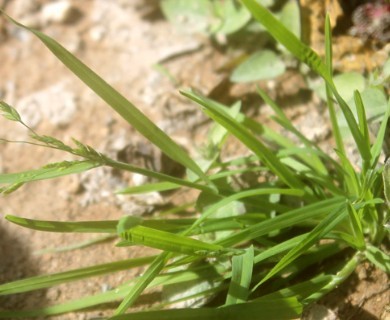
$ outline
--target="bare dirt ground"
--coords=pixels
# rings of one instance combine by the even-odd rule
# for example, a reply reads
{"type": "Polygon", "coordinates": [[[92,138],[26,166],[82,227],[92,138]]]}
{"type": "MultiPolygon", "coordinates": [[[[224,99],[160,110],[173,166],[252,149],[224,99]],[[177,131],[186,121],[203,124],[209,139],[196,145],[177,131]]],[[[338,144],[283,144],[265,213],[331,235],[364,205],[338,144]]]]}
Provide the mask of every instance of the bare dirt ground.
{"type": "MultiPolygon", "coordinates": [[[[191,153],[202,144],[208,123],[198,108],[181,97],[177,88],[191,86],[220,101],[231,102],[236,98],[243,98],[249,113],[259,116],[260,99],[251,93],[254,86],[231,85],[227,80],[228,75],[217,70],[229,61],[228,55],[220,48],[212,46],[208,38],[182,33],[166,22],[153,1],[104,1],[100,0],[70,1],[71,7],[63,17],[45,13],[52,1],[35,0],[4,1],[6,12],[23,23],[36,27],[57,40],[88,65],[123,94],[191,153]],[[174,77],[174,81],[152,66],[161,63],[174,77]]],[[[124,150],[149,149],[156,162],[162,160],[158,152],[145,146],[145,141],[118,116],[76,78],[32,35],[1,19],[0,24],[0,98],[18,109],[26,122],[39,133],[57,137],[69,143],[73,137],[112,156],[122,155],[124,150]]],[[[0,214],[12,214],[35,219],[50,220],[91,220],[118,219],[125,213],[147,214],[156,206],[175,199],[157,196],[150,198],[130,198],[115,196],[112,192],[133,182],[132,176],[119,176],[106,169],[97,169],[91,173],[28,184],[13,194],[0,198],[0,214]]],[[[79,250],[51,253],[42,250],[73,245],[91,239],[90,235],[75,235],[34,232],[8,223],[2,218],[0,222],[0,283],[36,275],[51,273],[139,256],[140,250],[145,254],[145,249],[113,249],[113,241],[79,250]]],[[[363,264],[344,285],[318,303],[319,312],[328,312],[329,319],[381,319],[389,319],[389,304],[388,279],[385,273],[363,264]]],[[[29,309],[75,299],[111,288],[141,273],[142,268],[78,282],[28,294],[0,298],[0,309],[29,309]]],[[[282,80],[259,83],[266,88],[274,88],[272,95],[288,103],[288,110],[305,124],[314,116],[323,119],[324,113],[318,100],[307,94],[303,79],[297,74],[287,73],[282,80]],[[292,99],[292,94],[298,94],[298,98],[292,99]]],[[[65,160],[64,154],[23,144],[0,144],[0,171],[5,173],[37,168],[46,163],[65,160]]],[[[27,140],[27,131],[14,123],[0,119],[0,137],[11,140],[27,140]]],[[[87,319],[108,314],[103,310],[55,317],[51,319],[87,319]]],[[[157,292],[145,298],[144,303],[151,303],[159,297],[157,292]]],[[[130,161],[141,161],[136,152],[130,153],[130,161]]],[[[327,128],[319,126],[319,135],[326,135],[327,128]]]]}

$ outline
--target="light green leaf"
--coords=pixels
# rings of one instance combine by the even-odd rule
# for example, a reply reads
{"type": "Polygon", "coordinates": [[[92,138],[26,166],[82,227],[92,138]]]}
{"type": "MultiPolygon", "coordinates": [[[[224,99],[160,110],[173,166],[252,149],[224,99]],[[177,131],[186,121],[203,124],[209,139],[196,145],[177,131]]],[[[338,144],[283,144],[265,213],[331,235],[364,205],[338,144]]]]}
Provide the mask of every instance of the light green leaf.
{"type": "Polygon", "coordinates": [[[277,77],[285,72],[285,65],[281,58],[272,51],[270,50],[263,50],[253,54],[246,60],[235,69],[234,70],[230,78],[234,82],[248,82],[268,79],[272,79],[277,77]]]}
{"type": "MultiPolygon", "coordinates": [[[[333,77],[334,84],[338,91],[340,95],[345,101],[349,101],[353,99],[355,89],[361,92],[365,89],[365,78],[360,73],[354,72],[350,72],[348,73],[344,73],[337,75],[333,77]]],[[[321,84],[313,87],[313,90],[324,100],[326,100],[325,86],[321,82],[321,84]]]]}
{"type": "Polygon", "coordinates": [[[235,32],[239,30],[247,24],[251,18],[251,15],[247,9],[235,0],[226,0],[224,1],[214,1],[213,4],[216,15],[220,18],[221,21],[219,25],[215,28],[214,32],[227,35],[235,32]]]}
{"type": "Polygon", "coordinates": [[[190,33],[199,32],[207,32],[209,29],[212,22],[212,11],[211,4],[209,0],[162,0],[160,4],[162,10],[166,18],[181,31],[185,31],[190,33]]]}
{"type": "Polygon", "coordinates": [[[300,10],[298,2],[294,0],[289,0],[284,5],[280,14],[280,20],[283,25],[293,33],[296,37],[300,38],[301,33],[301,29],[300,10]]]}

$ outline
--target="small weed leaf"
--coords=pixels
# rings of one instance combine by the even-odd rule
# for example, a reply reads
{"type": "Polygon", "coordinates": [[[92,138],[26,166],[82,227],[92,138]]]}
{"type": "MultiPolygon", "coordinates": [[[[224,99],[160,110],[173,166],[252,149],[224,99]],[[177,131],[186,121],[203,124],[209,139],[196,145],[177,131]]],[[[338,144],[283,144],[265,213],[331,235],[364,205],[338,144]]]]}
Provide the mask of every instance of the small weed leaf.
{"type": "Polygon", "coordinates": [[[3,113],[2,115],[7,119],[13,121],[22,122],[21,118],[19,114],[16,109],[9,105],[3,101],[0,101],[0,111],[4,112],[3,113]]]}

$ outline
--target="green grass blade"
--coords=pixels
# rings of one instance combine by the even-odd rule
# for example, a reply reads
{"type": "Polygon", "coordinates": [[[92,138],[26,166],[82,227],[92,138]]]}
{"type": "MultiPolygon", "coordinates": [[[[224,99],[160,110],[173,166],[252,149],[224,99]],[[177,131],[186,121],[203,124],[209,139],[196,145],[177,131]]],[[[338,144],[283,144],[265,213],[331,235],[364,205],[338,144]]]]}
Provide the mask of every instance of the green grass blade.
{"type": "Polygon", "coordinates": [[[381,269],[388,274],[390,274],[390,256],[378,248],[374,246],[369,244],[368,246],[367,244],[367,249],[365,252],[365,254],[368,260],[376,266],[381,269]]]}
{"type": "Polygon", "coordinates": [[[18,173],[0,174],[0,184],[15,184],[24,183],[28,182],[55,178],[72,174],[80,173],[92,169],[101,165],[97,163],[92,161],[63,161],[65,162],[54,163],[39,169],[30,170],[18,173]]]}
{"type": "Polygon", "coordinates": [[[253,15],[267,30],[277,41],[283,45],[294,55],[300,60],[306,64],[323,78],[329,86],[341,108],[355,141],[363,158],[368,156],[369,151],[363,142],[363,138],[358,127],[356,120],[352,112],[338,92],[333,82],[331,74],[328,71],[328,69],[319,56],[309,47],[302,42],[270,13],[267,9],[254,0],[241,0],[253,15]]]}
{"type": "Polygon", "coordinates": [[[194,224],[185,232],[190,233],[194,229],[200,226],[210,215],[232,202],[235,201],[250,197],[270,194],[280,194],[296,196],[302,196],[304,191],[297,189],[293,189],[271,188],[261,188],[259,189],[255,189],[242,191],[222,199],[222,200],[215,203],[209,207],[203,212],[201,217],[194,222],[194,224]]]}
{"type": "MultiPolygon", "coordinates": [[[[343,140],[340,132],[340,128],[338,124],[336,113],[333,101],[333,97],[332,92],[328,84],[329,83],[325,83],[327,102],[330,119],[331,122],[333,135],[336,143],[337,148],[339,152],[345,155],[345,149],[343,140]]],[[[330,21],[329,15],[327,13],[325,23],[325,56],[327,69],[329,74],[333,77],[333,60],[332,41],[332,37],[330,21]]]]}
{"type": "Polygon", "coordinates": [[[348,201],[347,206],[348,212],[352,230],[355,247],[359,250],[361,250],[365,248],[365,244],[363,228],[361,223],[361,219],[359,215],[353,205],[349,202],[348,201]]]}
{"type": "Polygon", "coordinates": [[[343,170],[344,174],[343,178],[345,185],[346,186],[344,186],[346,190],[348,195],[358,197],[361,193],[361,186],[360,181],[356,172],[354,168],[345,154],[340,153],[338,150],[334,150],[340,159],[342,164],[343,164],[343,170]]]}
{"type": "Polygon", "coordinates": [[[129,269],[146,265],[154,260],[155,256],[148,257],[136,258],[87,267],[54,274],[43,275],[15,281],[0,285],[0,296],[25,292],[46,288],[69,282],[75,281],[87,278],[129,269]]]}
{"type": "Polygon", "coordinates": [[[331,78],[327,71],[326,67],[317,54],[309,47],[304,44],[289,30],[280,22],[265,8],[257,1],[253,0],[240,0],[248,9],[252,14],[256,20],[258,20],[277,41],[284,46],[294,55],[303,62],[307,64],[313,70],[331,82],[331,78]]]}
{"type": "Polygon", "coordinates": [[[168,156],[192,171],[204,180],[208,181],[207,177],[199,167],[180,146],[176,144],[173,140],[160,129],[129,101],[93,71],[53,39],[37,30],[25,26],[19,23],[8,16],[2,11],[1,12],[16,25],[31,32],[40,39],[49,50],[69,69],[118,113],[130,124],[147,139],[158,147],[163,152],[168,156]]]}
{"type": "Polygon", "coordinates": [[[347,211],[345,205],[342,206],[333,211],[314,228],[301,243],[294,248],[285,255],[259,283],[258,285],[260,285],[285,268],[298,257],[308,250],[312,246],[325,235],[329,232],[346,217],[347,211]]]}
{"type": "Polygon", "coordinates": [[[231,117],[219,106],[211,100],[201,96],[192,92],[186,91],[187,92],[182,92],[182,94],[205,108],[205,113],[211,118],[223,126],[232,134],[236,137],[252,151],[269,167],[271,171],[281,179],[285,183],[292,188],[297,188],[304,189],[304,184],[292,173],[290,169],[280,162],[280,161],[271,150],[267,147],[254,136],[241,124],[236,120],[231,117]]]}
{"type": "Polygon", "coordinates": [[[104,164],[111,167],[119,170],[123,170],[144,175],[158,180],[168,182],[182,186],[186,186],[192,188],[204,191],[211,193],[215,193],[214,188],[210,185],[202,185],[198,183],[189,181],[184,179],[176,178],[176,177],[151,170],[146,169],[126,163],[113,160],[113,159],[106,158],[104,164]]]}
{"type": "MultiPolygon", "coordinates": [[[[258,254],[254,257],[254,263],[257,264],[271,257],[281,253],[290,249],[298,245],[307,235],[306,233],[287,240],[283,242],[272,246],[262,252],[258,254]]],[[[256,288],[256,286],[253,290],[253,292],[256,288]]]]}
{"type": "Polygon", "coordinates": [[[310,296],[315,293],[320,292],[323,287],[324,287],[332,281],[332,275],[325,275],[321,274],[323,275],[316,276],[307,281],[301,282],[297,284],[282,289],[263,296],[260,298],[269,299],[281,297],[296,297],[300,301],[310,296]]]}
{"type": "Polygon", "coordinates": [[[163,231],[142,226],[136,226],[126,231],[119,233],[120,237],[124,240],[121,244],[121,246],[126,245],[142,245],[162,250],[189,255],[216,256],[223,254],[232,254],[241,253],[241,250],[226,249],[219,245],[211,244],[194,239],[164,231],[163,231]]]}
{"type": "Polygon", "coordinates": [[[281,320],[293,319],[299,317],[302,311],[302,306],[294,296],[289,298],[269,299],[260,299],[254,302],[250,302],[226,306],[219,308],[207,308],[181,309],[163,310],[131,313],[110,318],[110,320],[123,320],[127,319],[136,320],[188,320],[211,319],[232,319],[251,320],[255,319],[262,320],[276,319],[281,320]]]}
{"type": "Polygon", "coordinates": [[[176,189],[180,187],[180,185],[174,183],[168,182],[159,182],[155,183],[151,183],[138,186],[130,187],[119,190],[114,193],[119,194],[139,194],[151,192],[158,192],[172,190],[176,189]]]}
{"type": "Polygon", "coordinates": [[[49,221],[45,220],[36,220],[19,217],[11,215],[6,215],[5,219],[11,222],[24,227],[36,230],[52,232],[72,232],[95,233],[115,233],[118,220],[92,221],[70,222],[49,221]]]}
{"type": "Polygon", "coordinates": [[[224,246],[228,246],[233,245],[260,237],[270,232],[297,225],[328,214],[344,203],[345,197],[334,197],[334,198],[316,202],[301,208],[295,209],[275,217],[248,227],[244,230],[240,231],[233,235],[216,242],[224,246]]]}
{"type": "MultiPolygon", "coordinates": [[[[259,88],[257,90],[259,94],[264,101],[268,105],[273,109],[277,116],[277,121],[283,128],[288,130],[298,137],[301,142],[307,147],[311,149],[319,150],[321,152],[315,144],[304,136],[303,136],[301,132],[295,128],[291,122],[287,117],[282,110],[265,92],[259,88]]],[[[311,154],[310,159],[311,164],[318,172],[323,174],[327,173],[327,169],[322,162],[319,157],[315,157],[311,154]]]]}
{"type": "Polygon", "coordinates": [[[165,265],[169,258],[170,254],[166,252],[164,252],[157,256],[154,260],[149,266],[143,275],[139,278],[131,289],[130,293],[127,295],[115,311],[114,315],[119,315],[124,313],[137,299],[146,288],[159,274],[163,269],[165,265]]]}
{"type": "MultiPolygon", "coordinates": [[[[370,135],[368,126],[368,122],[366,116],[365,108],[360,94],[359,91],[355,90],[354,93],[354,97],[358,119],[359,127],[362,137],[362,141],[365,145],[365,150],[370,150],[370,135]]],[[[363,172],[365,172],[369,169],[370,165],[371,157],[371,152],[367,152],[363,154],[362,153],[363,159],[363,172]]]]}
{"type": "Polygon", "coordinates": [[[52,247],[48,246],[43,249],[34,251],[34,255],[42,255],[48,253],[57,253],[77,250],[79,249],[83,249],[89,247],[99,244],[107,242],[116,238],[116,235],[109,234],[107,235],[99,236],[94,238],[79,242],[80,241],[63,246],[52,247]]]}
{"type": "Polygon", "coordinates": [[[232,275],[228,292],[225,305],[229,305],[246,302],[249,295],[249,287],[251,282],[253,269],[254,259],[254,252],[253,245],[247,249],[243,255],[233,257],[232,262],[232,275]]]}
{"type": "Polygon", "coordinates": [[[380,157],[384,140],[385,138],[387,127],[388,122],[390,114],[390,98],[388,101],[388,105],[384,116],[383,116],[381,124],[377,134],[376,137],[375,141],[371,148],[371,163],[370,167],[373,168],[377,165],[379,157],[380,157]]]}

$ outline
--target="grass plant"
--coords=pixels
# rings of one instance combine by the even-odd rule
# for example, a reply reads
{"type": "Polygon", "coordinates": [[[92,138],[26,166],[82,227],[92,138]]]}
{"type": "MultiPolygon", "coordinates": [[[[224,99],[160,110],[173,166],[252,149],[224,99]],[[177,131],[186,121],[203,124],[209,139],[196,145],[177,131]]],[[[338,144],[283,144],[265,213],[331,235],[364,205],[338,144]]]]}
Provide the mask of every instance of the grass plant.
{"type": "Polygon", "coordinates": [[[355,91],[356,117],[333,83],[329,18],[326,22],[326,57],[324,61],[255,0],[241,0],[255,19],[287,50],[324,80],[335,147],[335,158],[304,136],[285,115],[282,109],[263,90],[258,93],[274,111],[272,120],[290,133],[283,136],[272,129],[247,117],[240,109],[240,103],[228,107],[192,91],[182,91],[183,95],[197,104],[214,123],[210,131],[207,161],[196,162],[177,144],[117,91],[57,42],[41,32],[24,26],[8,17],[13,23],[32,32],[66,66],[132,126],[165,154],[187,168],[187,177],[179,178],[112,159],[77,140],[70,146],[55,138],[39,134],[26,125],[15,108],[2,101],[0,110],[7,119],[18,122],[29,130],[32,143],[40,147],[53,148],[77,156],[80,160],[52,163],[34,170],[0,175],[1,193],[6,194],[15,191],[25,183],[77,173],[103,166],[143,174],[160,182],[119,191],[126,194],[186,188],[200,190],[195,206],[198,215],[191,219],[156,217],[152,219],[125,217],[117,221],[44,221],[8,215],[4,219],[21,226],[45,232],[97,233],[118,238],[120,246],[142,245],[162,250],[160,254],[75,269],[60,273],[37,276],[0,285],[0,295],[8,295],[46,288],[69,282],[142,266],[146,268],[143,274],[114,289],[60,304],[33,310],[0,311],[0,318],[47,316],[96,308],[107,302],[118,302],[111,319],[252,319],[255,313],[257,319],[290,319],[299,317],[304,307],[317,300],[340,285],[365,259],[386,272],[390,272],[390,260],[383,245],[388,239],[390,162],[380,163],[390,109],[390,100],[374,140],[370,134],[364,105],[359,92],[355,91]],[[159,286],[183,291],[173,299],[159,302],[153,310],[132,313],[131,307],[144,291],[159,286]],[[340,132],[336,112],[340,107],[361,159],[352,164],[340,132]],[[251,152],[250,156],[238,156],[233,160],[227,160],[221,155],[228,136],[233,136],[251,152]],[[264,178],[251,188],[242,188],[233,183],[234,177],[242,173],[259,174],[264,178]],[[204,302],[201,308],[168,309],[171,304],[194,299],[204,302]]]}

